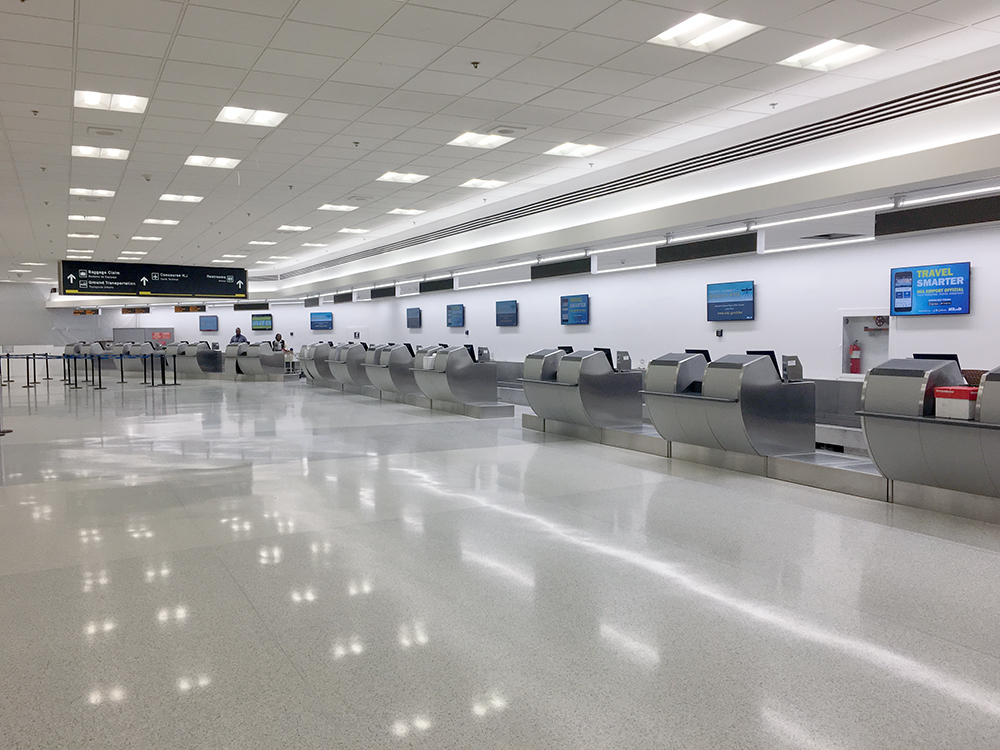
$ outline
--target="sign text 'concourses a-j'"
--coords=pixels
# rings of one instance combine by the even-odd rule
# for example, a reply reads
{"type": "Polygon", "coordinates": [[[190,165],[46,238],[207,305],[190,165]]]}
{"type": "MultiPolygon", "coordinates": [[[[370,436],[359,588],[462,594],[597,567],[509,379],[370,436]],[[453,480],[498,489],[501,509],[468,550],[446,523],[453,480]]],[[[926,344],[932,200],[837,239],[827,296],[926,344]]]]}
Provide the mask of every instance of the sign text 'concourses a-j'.
{"type": "Polygon", "coordinates": [[[245,269],[168,265],[159,265],[65,260],[60,262],[59,292],[66,295],[189,297],[226,298],[243,299],[247,298],[247,273],[245,269]]]}

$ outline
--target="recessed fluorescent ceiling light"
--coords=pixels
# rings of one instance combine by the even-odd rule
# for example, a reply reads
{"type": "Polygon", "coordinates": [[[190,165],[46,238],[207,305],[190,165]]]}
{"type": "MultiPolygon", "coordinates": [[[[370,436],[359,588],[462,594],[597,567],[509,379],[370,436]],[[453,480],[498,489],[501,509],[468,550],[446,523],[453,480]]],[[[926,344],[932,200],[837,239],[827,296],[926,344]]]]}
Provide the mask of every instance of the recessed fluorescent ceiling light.
{"type": "Polygon", "coordinates": [[[394,215],[400,215],[413,216],[422,214],[427,212],[423,210],[411,209],[405,209],[397,208],[387,213],[394,215]]]}
{"type": "Polygon", "coordinates": [[[67,259],[74,260],[92,260],[92,256],[74,255],[66,255],[67,259]]]}
{"type": "Polygon", "coordinates": [[[830,40],[779,62],[778,64],[824,72],[828,72],[879,54],[883,50],[865,45],[854,44],[837,40],[830,40]]]}
{"type": "Polygon", "coordinates": [[[163,237],[147,236],[132,236],[132,241],[161,241],[163,237]]]}
{"type": "Polygon", "coordinates": [[[170,226],[174,226],[179,224],[179,220],[163,219],[147,219],[142,222],[145,224],[166,225],[170,226]]]}
{"type": "Polygon", "coordinates": [[[362,234],[366,233],[370,230],[365,229],[353,228],[341,228],[338,233],[362,234]]]}
{"type": "Polygon", "coordinates": [[[98,222],[102,222],[106,221],[106,217],[100,216],[69,215],[68,218],[69,221],[79,221],[98,222]]]}
{"type": "Polygon", "coordinates": [[[256,264],[269,265],[274,265],[277,263],[274,261],[262,261],[258,260],[260,261],[255,261],[256,264]]]}
{"type": "Polygon", "coordinates": [[[460,187],[487,189],[494,189],[508,184],[507,182],[498,180],[486,180],[473,178],[460,185],[460,187]]]}
{"type": "Polygon", "coordinates": [[[46,263],[34,262],[22,262],[18,265],[41,267],[48,265],[46,263]]]}
{"type": "Polygon", "coordinates": [[[251,241],[247,243],[250,245],[267,246],[272,246],[277,244],[277,242],[271,241],[251,241]]]}
{"type": "Polygon", "coordinates": [[[146,255],[148,252],[144,251],[124,250],[119,253],[122,255],[146,255]]]}
{"type": "Polygon", "coordinates": [[[71,152],[73,156],[93,158],[97,158],[121,160],[127,159],[129,155],[129,150],[116,148],[102,148],[90,146],[86,146],[72,145],[71,152]]]}
{"type": "Polygon", "coordinates": [[[275,127],[287,117],[286,113],[263,110],[254,110],[231,106],[227,106],[222,109],[216,119],[217,122],[226,122],[268,127],[275,127]]]}
{"type": "Polygon", "coordinates": [[[91,91],[84,91],[76,90],[74,94],[74,106],[76,107],[136,113],[143,113],[148,103],[148,98],[122,94],[114,94],[91,91]]]}
{"type": "Polygon", "coordinates": [[[485,135],[472,132],[467,132],[451,141],[447,145],[486,149],[491,149],[506,144],[515,138],[492,134],[485,135]]]}
{"type": "Polygon", "coordinates": [[[223,254],[222,257],[225,258],[229,258],[240,259],[245,258],[248,256],[244,254],[223,254]]]}
{"type": "Polygon", "coordinates": [[[82,188],[70,188],[70,195],[90,197],[115,197],[115,191],[111,190],[92,189],[82,188]]]}
{"type": "Polygon", "coordinates": [[[204,199],[202,196],[169,194],[162,194],[160,200],[175,202],[199,203],[204,199]]]}
{"type": "Polygon", "coordinates": [[[216,259],[211,261],[212,263],[227,264],[228,264],[236,262],[232,260],[220,259],[216,259]]]}
{"type": "Polygon", "coordinates": [[[185,162],[185,166],[194,166],[231,169],[236,167],[240,163],[240,159],[235,159],[223,157],[213,157],[202,155],[190,155],[185,162]]]}
{"type": "Polygon", "coordinates": [[[303,243],[302,247],[321,248],[327,247],[328,245],[321,243],[303,243]]]}
{"type": "Polygon", "coordinates": [[[270,256],[270,260],[283,260],[290,259],[290,256],[270,256]]]}
{"type": "Polygon", "coordinates": [[[67,249],[66,251],[67,253],[82,254],[90,254],[94,253],[94,249],[67,249]]]}
{"type": "Polygon", "coordinates": [[[588,157],[607,150],[607,148],[594,145],[582,145],[568,142],[544,152],[547,155],[551,155],[573,157],[588,157]]]}
{"type": "Polygon", "coordinates": [[[324,204],[318,208],[318,210],[333,211],[347,212],[355,210],[359,207],[356,206],[344,205],[324,204]]]}
{"type": "Polygon", "coordinates": [[[379,181],[395,182],[402,183],[413,184],[428,178],[428,176],[419,174],[409,173],[386,172],[386,173],[376,179],[379,181]]]}
{"type": "Polygon", "coordinates": [[[313,228],[308,226],[294,225],[282,225],[278,227],[277,231],[282,232],[301,232],[309,230],[313,228]]]}
{"type": "Polygon", "coordinates": [[[69,233],[67,235],[68,238],[77,238],[96,239],[100,236],[96,234],[69,233]]]}
{"type": "Polygon", "coordinates": [[[704,14],[698,14],[650,39],[651,43],[703,52],[713,52],[748,36],[764,28],[763,26],[704,14]]]}

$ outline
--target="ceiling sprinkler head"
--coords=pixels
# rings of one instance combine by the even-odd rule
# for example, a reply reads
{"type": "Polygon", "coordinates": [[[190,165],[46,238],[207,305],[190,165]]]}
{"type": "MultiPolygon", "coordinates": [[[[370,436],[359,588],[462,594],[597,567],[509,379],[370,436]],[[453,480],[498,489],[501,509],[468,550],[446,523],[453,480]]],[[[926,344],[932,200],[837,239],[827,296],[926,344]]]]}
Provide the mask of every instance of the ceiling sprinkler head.
{"type": "Polygon", "coordinates": [[[472,65],[474,69],[478,69],[480,62],[478,61],[472,61],[471,64],[472,65]]]}

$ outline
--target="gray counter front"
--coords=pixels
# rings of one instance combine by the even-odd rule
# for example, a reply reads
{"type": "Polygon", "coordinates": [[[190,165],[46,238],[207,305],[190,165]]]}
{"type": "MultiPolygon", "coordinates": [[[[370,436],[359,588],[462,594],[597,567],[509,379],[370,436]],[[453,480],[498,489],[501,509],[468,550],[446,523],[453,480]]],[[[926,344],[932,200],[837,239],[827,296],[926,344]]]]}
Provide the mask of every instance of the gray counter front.
{"type": "Polygon", "coordinates": [[[372,384],[381,391],[402,395],[421,393],[414,375],[415,356],[410,346],[406,344],[393,344],[379,347],[369,352],[369,356],[365,364],[365,369],[372,384]]]}
{"type": "Polygon", "coordinates": [[[364,366],[367,354],[367,347],[364,343],[353,342],[340,345],[331,351],[328,360],[328,367],[333,377],[341,383],[359,388],[371,386],[371,382],[366,374],[364,366]]]}
{"type": "Polygon", "coordinates": [[[488,404],[497,403],[497,368],[495,362],[475,363],[466,346],[456,346],[421,352],[415,358],[413,373],[417,385],[422,393],[433,402],[440,401],[466,405],[488,404]]]}

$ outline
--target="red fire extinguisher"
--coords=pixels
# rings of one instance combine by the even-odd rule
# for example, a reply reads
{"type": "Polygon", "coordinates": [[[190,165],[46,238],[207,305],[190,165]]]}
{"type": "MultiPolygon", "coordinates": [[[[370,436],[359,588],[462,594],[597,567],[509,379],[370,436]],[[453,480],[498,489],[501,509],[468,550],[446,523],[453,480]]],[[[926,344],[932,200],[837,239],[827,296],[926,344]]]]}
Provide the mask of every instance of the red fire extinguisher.
{"type": "Polygon", "coordinates": [[[850,345],[849,350],[850,359],[849,370],[851,374],[861,374],[861,348],[857,340],[850,345]]]}

